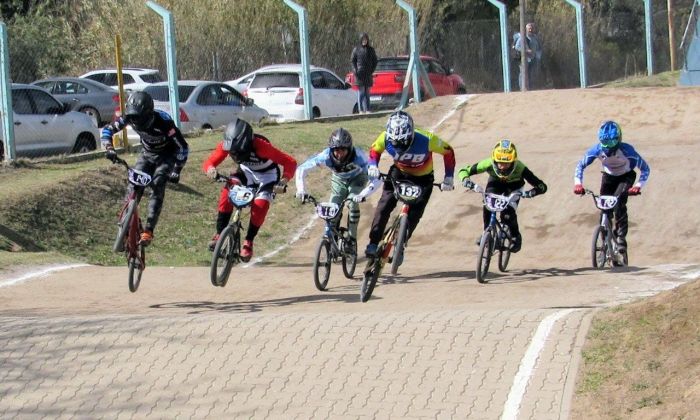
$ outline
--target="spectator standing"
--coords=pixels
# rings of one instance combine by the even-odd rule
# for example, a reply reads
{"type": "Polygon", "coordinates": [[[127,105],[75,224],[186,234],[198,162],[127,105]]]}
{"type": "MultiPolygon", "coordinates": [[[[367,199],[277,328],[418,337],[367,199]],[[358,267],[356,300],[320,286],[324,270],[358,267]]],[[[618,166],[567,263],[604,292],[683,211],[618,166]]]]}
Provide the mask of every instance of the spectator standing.
{"type": "Polygon", "coordinates": [[[362,33],[360,39],[360,44],[353,49],[351,59],[353,71],[355,78],[355,83],[358,87],[358,106],[361,113],[369,113],[369,92],[373,82],[372,75],[376,68],[377,64],[377,56],[375,50],[370,44],[368,33],[362,33]]]}
{"type": "MultiPolygon", "coordinates": [[[[526,57],[528,76],[528,81],[527,90],[537,86],[539,82],[543,49],[542,48],[542,43],[536,31],[536,26],[532,21],[526,24],[526,57]]],[[[515,58],[519,66],[521,62],[520,57],[521,46],[520,39],[520,32],[514,34],[513,50],[515,58]]],[[[523,82],[522,67],[519,68],[518,85],[522,89],[523,82]]]]}

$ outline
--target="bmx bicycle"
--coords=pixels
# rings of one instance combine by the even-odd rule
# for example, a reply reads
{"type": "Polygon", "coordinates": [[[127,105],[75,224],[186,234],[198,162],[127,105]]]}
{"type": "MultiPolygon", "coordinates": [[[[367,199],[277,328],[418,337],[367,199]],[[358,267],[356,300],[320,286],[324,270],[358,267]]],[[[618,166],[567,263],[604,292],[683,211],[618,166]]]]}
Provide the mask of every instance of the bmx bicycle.
{"type": "MultiPolygon", "coordinates": [[[[422,195],[423,187],[407,180],[397,180],[390,178],[394,188],[394,194],[398,201],[402,203],[400,210],[386,229],[374,255],[368,257],[364,271],[360,294],[361,302],[367,302],[370,298],[385,264],[391,262],[391,274],[395,275],[398,271],[399,266],[403,263],[403,254],[408,235],[408,215],[411,205],[417,201],[422,195]]],[[[389,175],[380,173],[380,179],[386,179],[389,175]]],[[[441,187],[440,183],[433,183],[433,186],[441,187]]]]}
{"type": "MultiPolygon", "coordinates": [[[[585,194],[592,196],[595,205],[600,211],[600,221],[598,226],[594,230],[591,249],[592,265],[595,268],[601,269],[608,265],[612,267],[628,266],[628,254],[626,248],[623,252],[615,237],[614,232],[612,227],[611,214],[617,205],[620,194],[614,195],[599,195],[588,189],[585,189],[585,194]]],[[[622,184],[617,191],[627,191],[627,184],[622,184]]]]}
{"type": "Polygon", "coordinates": [[[523,194],[523,190],[519,189],[506,196],[498,194],[486,192],[479,184],[474,184],[470,189],[474,191],[482,194],[484,205],[490,213],[490,218],[488,226],[483,231],[479,244],[479,252],[476,267],[476,277],[478,282],[483,284],[487,282],[486,277],[490,267],[491,259],[496,251],[498,251],[498,267],[501,272],[506,272],[511,254],[511,247],[515,239],[510,231],[510,227],[501,220],[500,213],[509,206],[517,210],[517,205],[520,198],[526,198],[527,196],[523,194]]]}
{"type": "Polygon", "coordinates": [[[116,238],[113,245],[113,252],[125,252],[129,269],[128,284],[130,292],[136,292],[140,284],[143,272],[146,266],[145,253],[145,248],[140,242],[140,237],[143,230],[142,221],[138,213],[138,206],[143,195],[145,187],[151,184],[153,178],[149,174],[130,167],[126,161],[117,157],[113,162],[126,167],[128,181],[131,186],[126,199],[118,215],[118,229],[116,238]]]}
{"type": "Polygon", "coordinates": [[[340,226],[344,206],[353,199],[347,198],[340,204],[329,202],[318,202],[312,195],[304,196],[304,202],[309,202],[315,206],[317,215],[325,221],[325,230],[316,249],[313,267],[314,273],[314,282],[317,289],[321,291],[326,290],[330,275],[332,263],[341,261],[345,278],[353,278],[357,261],[357,242],[349,236],[348,226],[340,226]]]}
{"type": "MultiPolygon", "coordinates": [[[[223,287],[227,284],[232,267],[242,261],[240,256],[241,246],[241,232],[243,228],[241,220],[241,216],[242,210],[251,205],[256,195],[259,188],[252,188],[238,184],[232,184],[229,188],[228,197],[235,209],[228,224],[220,234],[213,250],[212,259],[210,269],[210,280],[213,285],[219,287],[223,287]]],[[[229,183],[231,178],[217,173],[215,181],[229,183]]]]}

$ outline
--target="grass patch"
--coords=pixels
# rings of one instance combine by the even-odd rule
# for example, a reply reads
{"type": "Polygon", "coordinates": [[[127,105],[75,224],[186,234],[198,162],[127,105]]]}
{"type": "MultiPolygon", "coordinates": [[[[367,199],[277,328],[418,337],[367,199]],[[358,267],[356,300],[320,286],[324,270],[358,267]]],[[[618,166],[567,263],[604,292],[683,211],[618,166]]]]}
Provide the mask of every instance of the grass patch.
{"type": "Polygon", "coordinates": [[[638,75],[619,80],[612,82],[606,83],[605,87],[623,88],[646,87],[673,87],[678,86],[678,83],[680,75],[680,71],[667,71],[650,76],[644,75],[638,75]]]}
{"type": "MultiPolygon", "coordinates": [[[[122,265],[124,257],[110,251],[116,230],[116,216],[126,191],[124,168],[100,159],[72,163],[25,161],[18,165],[0,167],[0,221],[0,265],[39,264],[59,259],[80,261],[100,265],[122,265]],[[25,259],[15,256],[30,253],[34,255],[25,259]]],[[[221,138],[221,132],[213,133],[188,139],[191,148],[188,164],[183,172],[181,184],[168,186],[153,245],[149,250],[149,263],[153,265],[182,266],[201,266],[210,264],[210,252],[205,248],[215,230],[216,208],[221,184],[213,183],[202,173],[201,166],[221,138]]],[[[315,122],[264,126],[255,131],[267,137],[278,147],[295,157],[299,163],[326,146],[328,135],[340,125],[351,131],[356,145],[366,150],[384,126],[386,117],[382,115],[335,122],[315,122]]],[[[306,223],[314,211],[308,207],[303,208],[295,201],[292,187],[289,193],[278,196],[256,241],[256,253],[260,255],[283,244],[306,223]]],[[[325,197],[330,191],[327,169],[313,171],[309,179],[309,192],[325,197]]],[[[234,169],[233,161],[227,160],[218,167],[223,171],[234,169]]],[[[140,208],[142,216],[146,215],[147,192],[140,208]]],[[[131,163],[135,162],[137,154],[124,154],[125,159],[131,163]]]]}

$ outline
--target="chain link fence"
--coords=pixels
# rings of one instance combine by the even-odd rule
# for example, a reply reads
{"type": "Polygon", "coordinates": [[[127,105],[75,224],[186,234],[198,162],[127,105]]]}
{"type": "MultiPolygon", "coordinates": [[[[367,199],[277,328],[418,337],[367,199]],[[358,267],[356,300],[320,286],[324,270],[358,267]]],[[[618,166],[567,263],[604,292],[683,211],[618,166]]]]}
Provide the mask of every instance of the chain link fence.
{"type": "MultiPolygon", "coordinates": [[[[15,83],[28,83],[50,76],[78,76],[90,70],[115,67],[114,34],[119,33],[122,39],[124,67],[156,68],[164,78],[166,70],[162,20],[139,1],[132,0],[96,2],[92,13],[76,6],[78,0],[70,2],[80,13],[80,19],[47,15],[18,18],[7,24],[10,56],[10,78],[15,83]],[[85,27],[77,28],[81,18],[85,21],[85,27]]],[[[206,8],[192,2],[171,3],[176,27],[178,78],[227,81],[271,63],[299,63],[299,37],[296,14],[280,2],[243,2],[235,10],[223,0],[212,0],[206,8]]],[[[379,56],[406,55],[409,51],[407,16],[401,10],[373,17],[351,15],[353,10],[334,10],[346,3],[333,2],[334,7],[309,1],[309,35],[311,64],[332,70],[343,79],[350,68],[350,55],[362,32],[367,32],[379,56]]],[[[500,30],[498,18],[428,25],[429,18],[419,21],[419,42],[422,54],[434,56],[464,79],[468,93],[502,92],[503,82],[500,30]]],[[[623,9],[606,15],[585,13],[586,52],[588,84],[593,85],[646,72],[646,53],[643,14],[623,9]]],[[[96,128],[70,131],[62,143],[57,140],[64,127],[59,123],[67,108],[58,109],[56,101],[31,92],[18,92],[13,98],[16,142],[20,156],[37,157],[41,155],[84,151],[99,146],[96,128]],[[55,112],[44,117],[26,113],[55,112]],[[29,137],[36,145],[26,146],[29,137]],[[53,142],[62,144],[55,147],[46,145],[53,142]]],[[[574,88],[580,86],[575,11],[561,4],[557,9],[539,9],[535,19],[543,46],[541,72],[532,89],[551,89],[574,88]]],[[[653,29],[654,72],[670,70],[667,18],[665,10],[656,8],[653,29]]],[[[512,46],[512,35],[520,29],[517,17],[512,12],[508,24],[508,46],[512,46]]],[[[512,90],[517,90],[518,64],[509,59],[512,90]]],[[[680,33],[687,23],[687,13],[676,13],[674,25],[680,33]]]]}

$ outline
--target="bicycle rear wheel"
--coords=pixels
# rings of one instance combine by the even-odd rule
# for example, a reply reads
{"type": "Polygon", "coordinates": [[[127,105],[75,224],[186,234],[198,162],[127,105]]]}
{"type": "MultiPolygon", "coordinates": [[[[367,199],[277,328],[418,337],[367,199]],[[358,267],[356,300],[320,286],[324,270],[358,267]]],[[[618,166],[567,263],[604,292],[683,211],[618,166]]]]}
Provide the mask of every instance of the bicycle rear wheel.
{"type": "Polygon", "coordinates": [[[214,286],[223,287],[226,285],[233,265],[237,262],[240,250],[240,232],[238,226],[234,225],[228,226],[222,231],[216,244],[213,253],[210,271],[211,282],[214,286]]]}
{"type": "Polygon", "coordinates": [[[384,244],[378,248],[376,256],[368,259],[364,272],[363,280],[361,286],[361,291],[360,296],[363,303],[368,301],[372,294],[382,270],[382,255],[384,251],[384,244]]]}
{"type": "Polygon", "coordinates": [[[138,203],[137,204],[137,200],[132,199],[123,209],[118,220],[118,230],[116,238],[113,245],[113,252],[123,252],[125,248],[125,242],[127,237],[127,233],[129,229],[129,221],[131,220],[138,203]]]}
{"type": "Polygon", "coordinates": [[[316,254],[313,266],[314,274],[314,282],[317,289],[321,291],[325,291],[329,280],[332,262],[330,252],[330,243],[328,238],[324,236],[320,241],[316,249],[316,254]]]}
{"type": "Polygon", "coordinates": [[[343,240],[342,251],[342,266],[345,277],[349,279],[353,277],[356,267],[357,261],[357,241],[349,237],[343,240]]]}
{"type": "Polygon", "coordinates": [[[408,217],[405,215],[401,215],[397,234],[395,238],[394,248],[393,252],[391,270],[391,274],[393,275],[397,274],[399,266],[402,264],[404,258],[403,254],[408,233],[408,217]]]}
{"type": "Polygon", "coordinates": [[[136,252],[134,257],[130,257],[128,261],[129,273],[129,289],[132,293],[136,292],[140,284],[143,272],[145,268],[145,250],[143,246],[137,244],[136,252]]]}
{"type": "Polygon", "coordinates": [[[511,254],[512,236],[511,238],[510,229],[507,225],[503,225],[503,229],[500,233],[501,237],[499,255],[498,267],[501,272],[505,272],[507,268],[511,254]]]}
{"type": "Polygon", "coordinates": [[[595,268],[601,269],[605,266],[609,252],[607,238],[608,233],[606,228],[602,226],[597,226],[594,231],[592,242],[591,254],[592,260],[592,266],[595,268]]]}
{"type": "Polygon", "coordinates": [[[486,230],[482,236],[479,249],[479,256],[477,261],[476,272],[477,281],[480,283],[486,283],[486,276],[488,272],[491,258],[494,248],[494,239],[490,230],[486,230]]]}

